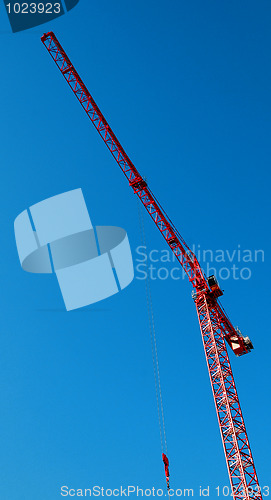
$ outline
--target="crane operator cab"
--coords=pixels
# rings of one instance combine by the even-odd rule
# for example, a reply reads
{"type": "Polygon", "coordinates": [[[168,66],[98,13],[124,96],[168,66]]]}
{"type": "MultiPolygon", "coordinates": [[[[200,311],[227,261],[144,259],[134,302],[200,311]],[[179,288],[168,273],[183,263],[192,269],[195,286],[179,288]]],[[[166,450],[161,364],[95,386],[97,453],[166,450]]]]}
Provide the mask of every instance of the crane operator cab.
{"type": "Polygon", "coordinates": [[[253,349],[254,349],[254,347],[251,341],[248,336],[244,336],[246,337],[243,337],[244,343],[249,352],[253,349]]]}
{"type": "Polygon", "coordinates": [[[213,296],[216,298],[222,295],[223,295],[223,291],[220,289],[219,284],[215,276],[213,275],[212,275],[207,278],[208,284],[211,290],[213,296]]]}
{"type": "Polygon", "coordinates": [[[254,347],[249,337],[247,336],[242,335],[242,334],[239,328],[237,327],[235,327],[235,329],[237,333],[243,340],[244,345],[248,353],[250,351],[255,348],[254,347]]]}

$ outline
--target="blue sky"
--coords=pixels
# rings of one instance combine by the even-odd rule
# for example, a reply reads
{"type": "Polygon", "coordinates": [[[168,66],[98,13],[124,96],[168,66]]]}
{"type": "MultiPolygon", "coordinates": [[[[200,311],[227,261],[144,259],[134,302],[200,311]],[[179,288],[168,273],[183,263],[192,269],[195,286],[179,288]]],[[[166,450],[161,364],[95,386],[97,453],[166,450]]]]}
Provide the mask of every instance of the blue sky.
{"type": "MultiPolygon", "coordinates": [[[[234,279],[232,274],[220,283],[225,292],[222,302],[233,323],[252,339],[256,350],[241,359],[230,356],[260,484],[270,486],[270,388],[269,312],[270,252],[270,3],[266,1],[188,2],[98,1],[80,0],[78,6],[52,23],[12,35],[3,3],[0,7],[2,124],[1,131],[2,277],[0,355],[1,376],[0,491],[2,500],[54,500],[60,498],[60,487],[86,488],[98,485],[108,488],[135,485],[145,488],[165,488],[159,436],[144,281],[136,278],[131,285],[119,294],[92,306],[66,313],[55,276],[26,274],[19,265],[13,229],[14,218],[24,209],[50,196],[81,187],[93,222],[99,225],[115,225],[126,228],[137,267],[140,236],[136,200],[125,179],[41,43],[40,36],[46,31],[54,31],[127,152],[188,243],[206,250],[215,258],[218,250],[224,251],[225,262],[208,262],[220,272],[221,267],[249,268],[249,279],[234,279]],[[243,262],[242,250],[251,251],[252,262],[243,262]],[[262,250],[265,256],[255,261],[254,250],[262,250]],[[238,248],[242,252],[239,263],[237,250],[232,263],[228,260],[238,248]]],[[[188,280],[152,279],[152,287],[172,484],[173,488],[193,488],[196,498],[200,487],[210,485],[210,498],[217,498],[214,487],[228,485],[227,472],[196,313],[188,280]]],[[[144,218],[149,251],[158,250],[159,260],[166,245],[147,214],[144,218]]],[[[159,262],[155,266],[170,271],[178,264],[159,262]]]]}

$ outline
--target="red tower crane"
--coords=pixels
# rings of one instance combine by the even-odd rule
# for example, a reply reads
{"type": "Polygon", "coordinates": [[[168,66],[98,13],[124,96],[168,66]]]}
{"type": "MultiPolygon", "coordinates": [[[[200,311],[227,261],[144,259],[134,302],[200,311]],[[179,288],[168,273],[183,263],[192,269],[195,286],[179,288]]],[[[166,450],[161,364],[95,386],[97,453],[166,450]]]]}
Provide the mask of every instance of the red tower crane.
{"type": "Polygon", "coordinates": [[[41,37],[42,42],[53,59],[57,66],[123,172],[135,194],[142,203],[186,273],[193,287],[193,297],[196,306],[207,363],[215,404],[226,460],[232,491],[233,498],[237,500],[262,499],[261,493],[245,425],[239,401],[227,350],[225,339],[237,357],[249,353],[253,346],[249,338],[242,336],[241,332],[233,326],[217,298],[223,294],[214,275],[206,278],[197,259],[175,227],[172,222],[155,197],[145,181],[131,161],[118,140],[53,32],[48,32],[41,37]]]}

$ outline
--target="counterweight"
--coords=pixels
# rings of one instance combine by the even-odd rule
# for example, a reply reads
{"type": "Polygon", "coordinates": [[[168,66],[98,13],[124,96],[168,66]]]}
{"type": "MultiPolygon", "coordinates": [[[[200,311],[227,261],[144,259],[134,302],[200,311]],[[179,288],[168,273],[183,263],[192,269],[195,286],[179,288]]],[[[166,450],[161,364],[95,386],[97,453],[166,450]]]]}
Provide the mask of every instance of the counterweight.
{"type": "Polygon", "coordinates": [[[243,337],[238,329],[234,328],[218,300],[222,293],[214,277],[206,278],[196,257],[190,249],[154,196],[146,182],[137,170],[124,150],[83,82],[53,32],[43,34],[41,40],[85,111],[97,130],[127,179],[132,189],[142,203],[186,273],[193,287],[193,297],[196,305],[209,373],[229,475],[232,488],[233,499],[262,499],[261,494],[251,451],[228,355],[225,339],[237,356],[247,354],[253,347],[248,337],[243,337]]]}

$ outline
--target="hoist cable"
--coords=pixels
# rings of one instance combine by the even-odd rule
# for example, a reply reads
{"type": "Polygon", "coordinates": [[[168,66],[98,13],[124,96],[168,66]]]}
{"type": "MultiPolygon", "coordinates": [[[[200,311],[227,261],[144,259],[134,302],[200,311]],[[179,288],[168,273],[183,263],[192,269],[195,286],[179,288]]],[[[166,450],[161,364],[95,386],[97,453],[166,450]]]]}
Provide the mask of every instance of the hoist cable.
{"type": "MultiPolygon", "coordinates": [[[[148,314],[150,331],[152,351],[152,355],[154,372],[156,395],[158,413],[159,427],[160,431],[161,449],[167,453],[167,444],[165,424],[164,414],[161,385],[158,355],[155,326],[153,308],[151,291],[149,271],[148,270],[148,257],[146,254],[146,273],[145,286],[147,302],[148,314]]],[[[140,231],[142,244],[147,250],[145,231],[141,205],[140,205],[138,201],[138,208],[140,231]]]]}

